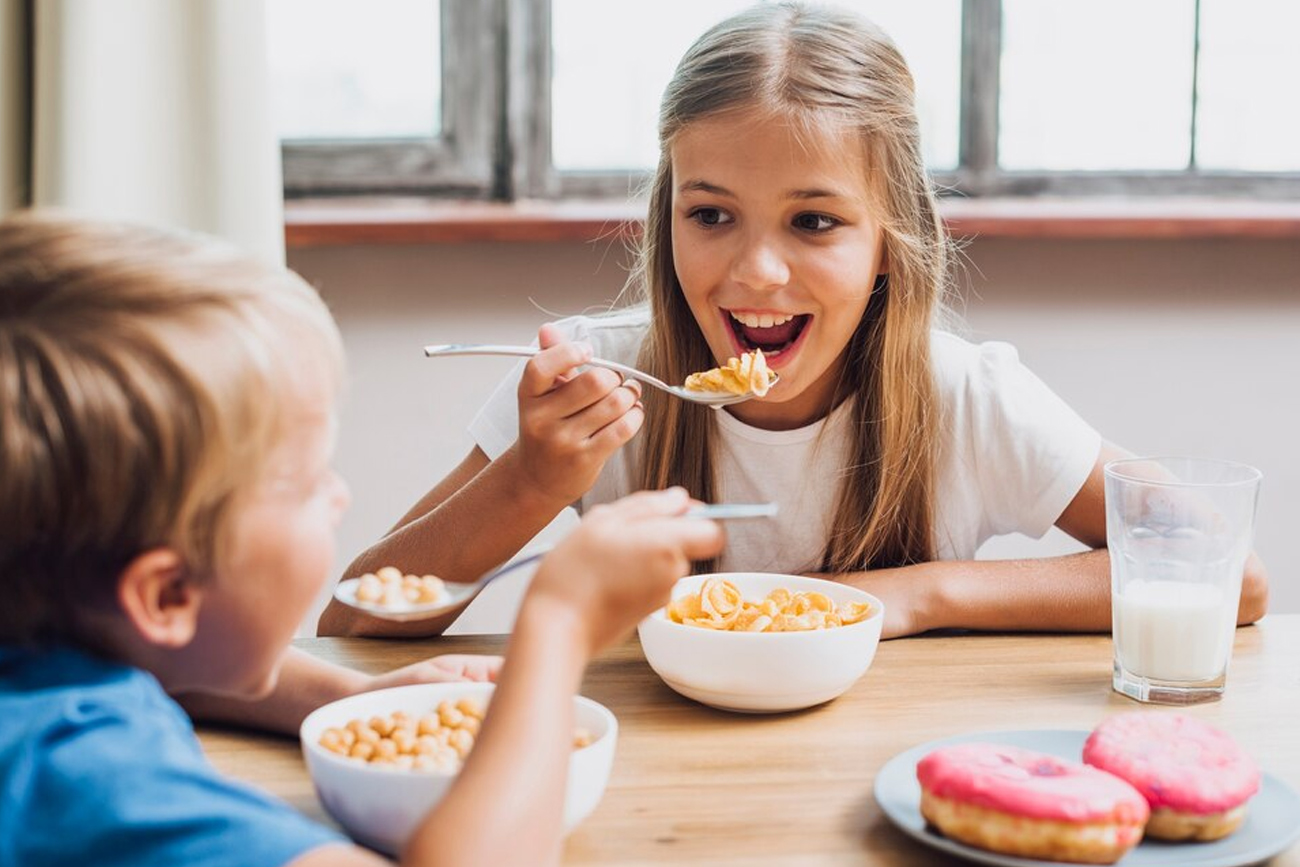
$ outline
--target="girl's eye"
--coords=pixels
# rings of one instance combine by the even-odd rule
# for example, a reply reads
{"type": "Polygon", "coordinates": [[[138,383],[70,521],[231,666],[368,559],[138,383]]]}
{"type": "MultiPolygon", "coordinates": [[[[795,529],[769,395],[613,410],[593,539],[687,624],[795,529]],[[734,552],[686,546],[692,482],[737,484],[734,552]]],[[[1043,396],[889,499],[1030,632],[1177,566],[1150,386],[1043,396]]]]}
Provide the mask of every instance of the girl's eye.
{"type": "Polygon", "coordinates": [[[724,211],[718,208],[702,207],[694,210],[689,214],[689,218],[698,224],[705,227],[712,227],[731,222],[731,217],[724,211]]]}
{"type": "Polygon", "coordinates": [[[801,230],[814,233],[820,233],[828,231],[840,225],[839,221],[824,214],[810,213],[803,213],[794,218],[794,225],[801,230]]]}

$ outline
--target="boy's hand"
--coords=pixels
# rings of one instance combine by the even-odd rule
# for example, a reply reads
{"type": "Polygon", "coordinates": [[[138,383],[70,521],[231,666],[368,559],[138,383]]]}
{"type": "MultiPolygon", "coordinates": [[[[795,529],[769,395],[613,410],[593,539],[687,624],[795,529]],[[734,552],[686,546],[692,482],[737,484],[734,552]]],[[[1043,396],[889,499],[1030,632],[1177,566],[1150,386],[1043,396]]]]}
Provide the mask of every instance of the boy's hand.
{"type": "Polygon", "coordinates": [[[593,355],[590,345],[564,341],[556,327],[545,324],[539,331],[540,352],[527,363],[518,388],[519,418],[519,438],[516,448],[518,463],[525,482],[546,497],[567,506],[591,489],[607,459],[638,432],[644,420],[640,387],[634,380],[624,383],[620,374],[598,367],[580,372],[576,369],[593,355]]]}
{"type": "Polygon", "coordinates": [[[724,537],[721,527],[710,520],[681,517],[693,501],[682,488],[638,493],[611,504],[590,509],[579,527],[546,557],[531,584],[529,596],[543,604],[563,606],[576,615],[575,620],[586,632],[588,652],[592,654],[615,641],[643,617],[667,602],[673,584],[690,572],[691,561],[715,556],[723,547],[724,537]]]}
{"type": "Polygon", "coordinates": [[[423,683],[466,682],[495,682],[502,660],[499,656],[448,654],[430,658],[386,673],[368,678],[359,693],[383,688],[423,683]]]}

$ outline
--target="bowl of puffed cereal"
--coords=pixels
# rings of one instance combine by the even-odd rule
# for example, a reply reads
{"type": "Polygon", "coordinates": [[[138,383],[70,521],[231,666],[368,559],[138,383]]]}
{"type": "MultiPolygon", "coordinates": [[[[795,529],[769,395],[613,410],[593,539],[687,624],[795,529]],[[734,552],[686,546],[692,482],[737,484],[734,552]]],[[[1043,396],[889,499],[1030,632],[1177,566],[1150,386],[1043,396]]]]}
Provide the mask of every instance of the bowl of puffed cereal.
{"type": "MultiPolygon", "coordinates": [[[[327,704],[308,715],[299,731],[306,764],[324,809],[357,842],[386,853],[397,854],[429,810],[445,796],[473,746],[495,689],[494,683],[459,683],[407,685],[361,693],[327,704]]],[[[564,808],[565,831],[571,830],[596,808],[603,795],[613,763],[618,727],[616,718],[607,708],[585,697],[575,696],[573,752],[570,756],[564,808]]]]}
{"type": "Polygon", "coordinates": [[[735,572],[690,576],[676,583],[669,604],[641,621],[637,631],[648,663],[670,688],[684,696],[719,709],[755,713],[791,711],[821,704],[842,694],[866,672],[874,657],[882,629],[884,608],[879,599],[856,588],[825,580],[785,574],[735,572]]]}

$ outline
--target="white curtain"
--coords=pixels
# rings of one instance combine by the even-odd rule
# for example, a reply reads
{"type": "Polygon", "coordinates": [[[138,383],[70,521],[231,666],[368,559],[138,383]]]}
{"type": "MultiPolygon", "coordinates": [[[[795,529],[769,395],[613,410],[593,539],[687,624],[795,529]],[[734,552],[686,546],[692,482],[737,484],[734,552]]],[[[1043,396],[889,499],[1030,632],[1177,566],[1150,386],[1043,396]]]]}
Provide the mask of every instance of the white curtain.
{"type": "MultiPolygon", "coordinates": [[[[26,164],[28,204],[58,207],[83,214],[182,227],[224,237],[267,261],[283,263],[283,219],[279,150],[271,119],[264,0],[33,0],[0,0],[7,5],[24,7],[31,20],[30,59],[0,65],[0,93],[12,92],[0,148],[10,180],[26,164]],[[27,73],[29,80],[18,86],[7,80],[27,73]]],[[[0,25],[0,38],[21,27],[21,12],[5,10],[15,26],[0,25]]]]}
{"type": "Polygon", "coordinates": [[[28,160],[29,132],[27,114],[27,93],[26,10],[23,0],[0,0],[0,215],[25,203],[29,197],[28,160]]]}

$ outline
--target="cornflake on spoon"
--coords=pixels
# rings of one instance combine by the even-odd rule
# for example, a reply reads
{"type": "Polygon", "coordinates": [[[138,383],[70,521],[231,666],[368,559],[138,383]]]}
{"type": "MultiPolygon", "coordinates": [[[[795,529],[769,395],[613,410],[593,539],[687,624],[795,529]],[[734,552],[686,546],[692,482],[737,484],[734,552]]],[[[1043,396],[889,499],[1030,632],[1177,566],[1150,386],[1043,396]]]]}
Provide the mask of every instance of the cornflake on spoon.
{"type": "Polygon", "coordinates": [[[740,356],[730,358],[725,366],[689,375],[684,384],[688,390],[747,394],[751,392],[755,395],[761,397],[766,395],[771,385],[773,373],[767,365],[761,349],[755,349],[740,356]]]}

